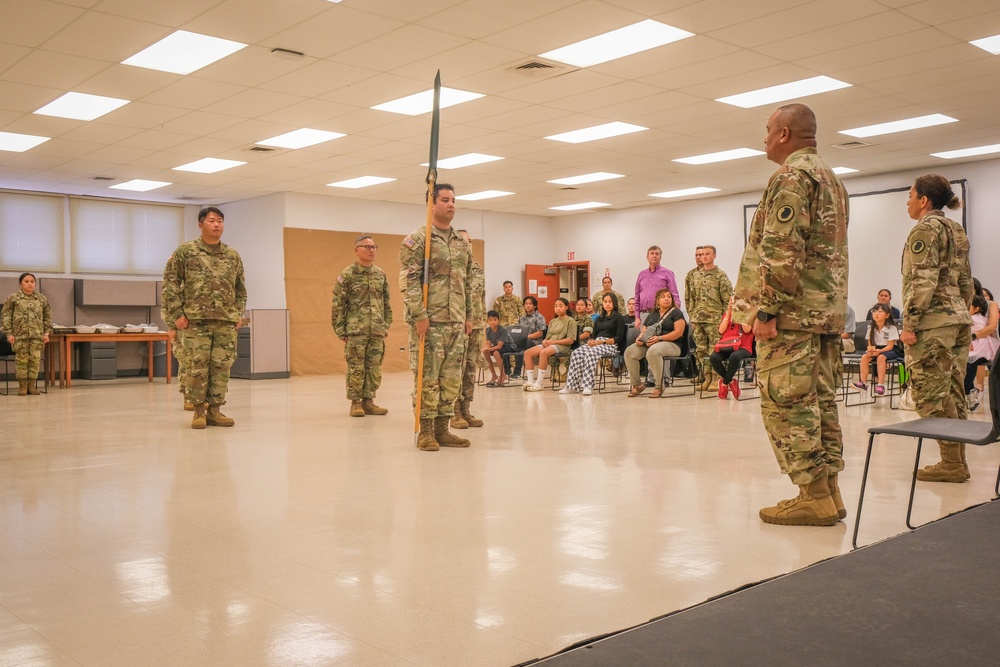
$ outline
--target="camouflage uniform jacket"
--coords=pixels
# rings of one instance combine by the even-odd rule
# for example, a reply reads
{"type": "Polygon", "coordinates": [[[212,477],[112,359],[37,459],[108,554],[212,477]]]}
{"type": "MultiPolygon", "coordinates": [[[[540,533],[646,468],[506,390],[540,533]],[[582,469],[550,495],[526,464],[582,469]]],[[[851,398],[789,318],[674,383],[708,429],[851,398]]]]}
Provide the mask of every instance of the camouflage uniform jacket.
{"type": "Polygon", "coordinates": [[[728,307],[728,302],[733,290],[732,285],[727,275],[716,265],[713,269],[705,270],[694,269],[688,273],[685,282],[685,302],[688,308],[688,315],[691,322],[716,324],[720,322],[728,307]]]}
{"type": "Polygon", "coordinates": [[[776,315],[778,329],[830,334],[842,332],[846,316],[848,272],[848,195],[841,182],[813,147],[793,152],[771,177],[753,218],[736,285],[733,319],[742,324],[752,324],[759,310],[776,315]]]}
{"type": "Polygon", "coordinates": [[[356,262],[346,268],[338,277],[333,289],[331,320],[334,331],[338,338],[343,339],[351,335],[363,335],[386,336],[392,320],[388,282],[385,272],[376,266],[365,267],[356,262]]]}
{"type": "Polygon", "coordinates": [[[0,329],[6,335],[13,335],[15,340],[19,338],[40,339],[45,335],[52,332],[52,322],[51,311],[47,298],[36,292],[30,295],[18,291],[7,298],[3,306],[2,319],[0,323],[0,329]]]}
{"type": "Polygon", "coordinates": [[[593,333],[594,325],[594,319],[585,313],[581,315],[575,313],[572,318],[577,322],[578,336],[584,333],[593,333]]]}
{"type": "Polygon", "coordinates": [[[524,314],[523,300],[515,294],[508,295],[504,294],[497,298],[493,305],[493,309],[499,313],[499,319],[500,325],[506,327],[516,324],[520,317],[524,314]]]}
{"type": "Polygon", "coordinates": [[[902,256],[903,302],[903,329],[911,332],[958,324],[971,324],[969,309],[974,290],[969,257],[970,245],[968,238],[960,224],[945,217],[941,211],[934,210],[920,220],[910,232],[902,256]]]}
{"type": "Polygon", "coordinates": [[[473,259],[468,281],[468,290],[470,293],[473,301],[472,305],[473,307],[470,319],[475,329],[484,329],[486,325],[485,280],[484,271],[480,264],[473,259]]]}
{"type": "Polygon", "coordinates": [[[164,271],[161,299],[161,317],[170,329],[176,329],[175,321],[183,315],[190,320],[215,320],[235,322],[241,319],[246,309],[247,295],[244,277],[244,267],[239,254],[232,248],[220,242],[217,246],[210,246],[200,238],[179,246],[168,261],[164,271]]]}
{"type": "Polygon", "coordinates": [[[426,228],[421,227],[403,239],[400,251],[400,289],[403,294],[406,321],[410,323],[428,318],[431,323],[463,323],[471,320],[475,312],[474,299],[471,290],[467,289],[467,280],[473,269],[472,249],[468,242],[450,227],[445,231],[432,226],[428,298],[426,310],[423,304],[422,281],[426,228]]]}
{"type": "Polygon", "coordinates": [[[612,290],[602,290],[593,295],[592,300],[596,312],[602,312],[603,297],[607,294],[612,294],[617,301],[618,309],[619,313],[625,314],[627,309],[626,308],[627,303],[624,297],[619,292],[612,290]]]}

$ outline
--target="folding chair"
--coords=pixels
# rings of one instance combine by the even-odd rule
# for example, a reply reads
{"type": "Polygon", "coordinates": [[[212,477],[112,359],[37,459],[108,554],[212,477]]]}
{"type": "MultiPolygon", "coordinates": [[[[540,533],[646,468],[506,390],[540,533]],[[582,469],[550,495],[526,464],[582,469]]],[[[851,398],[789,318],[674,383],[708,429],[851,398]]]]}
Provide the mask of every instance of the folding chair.
{"type": "MultiPolygon", "coordinates": [[[[852,542],[852,546],[856,549],[867,479],[875,436],[880,434],[897,435],[917,438],[917,445],[914,463],[905,524],[911,530],[917,527],[911,524],[911,516],[918,469],[923,440],[928,439],[943,440],[978,446],[990,445],[1000,440],[1000,373],[991,373],[989,379],[989,400],[992,423],[978,421],[943,418],[932,418],[920,419],[870,428],[870,435],[865,462],[852,542]]],[[[1000,469],[998,474],[994,490],[996,497],[1000,498],[1000,469]]],[[[993,361],[994,365],[1000,357],[999,350],[993,361]]]]}
{"type": "Polygon", "coordinates": [[[680,393],[663,393],[661,398],[670,398],[697,394],[697,372],[693,373],[691,378],[683,378],[680,384],[672,373],[668,378],[667,374],[673,365],[679,362],[688,361],[696,367],[695,347],[692,327],[687,323],[685,330],[685,336],[687,340],[687,353],[680,356],[664,356],[663,377],[663,388],[664,392],[671,388],[685,387],[684,382],[688,382],[691,390],[689,394],[686,390],[680,393]]]}
{"type": "Polygon", "coordinates": [[[850,403],[849,398],[853,393],[853,384],[851,380],[856,369],[860,381],[860,361],[868,345],[867,332],[870,321],[863,321],[856,324],[854,339],[856,352],[842,355],[842,361],[844,369],[842,376],[842,389],[845,407],[874,404],[876,400],[873,387],[869,386],[869,391],[864,394],[858,394],[862,397],[857,403],[850,403]]]}
{"type": "Polygon", "coordinates": [[[503,354],[502,356],[505,361],[509,359],[512,363],[519,359],[523,360],[523,356],[528,344],[528,334],[526,328],[522,326],[513,326],[508,330],[516,348],[516,352],[503,354]]]}
{"type": "MultiPolygon", "coordinates": [[[[600,393],[604,393],[608,388],[607,381],[607,377],[609,373],[604,366],[604,361],[609,360],[612,365],[617,361],[620,365],[621,370],[619,374],[615,379],[615,385],[624,385],[628,384],[628,375],[625,369],[623,354],[617,350],[612,354],[602,355],[598,363],[597,370],[597,375],[595,381],[595,389],[600,393]]],[[[638,337],[641,330],[633,326],[626,326],[625,349],[634,344],[638,337]]]]}

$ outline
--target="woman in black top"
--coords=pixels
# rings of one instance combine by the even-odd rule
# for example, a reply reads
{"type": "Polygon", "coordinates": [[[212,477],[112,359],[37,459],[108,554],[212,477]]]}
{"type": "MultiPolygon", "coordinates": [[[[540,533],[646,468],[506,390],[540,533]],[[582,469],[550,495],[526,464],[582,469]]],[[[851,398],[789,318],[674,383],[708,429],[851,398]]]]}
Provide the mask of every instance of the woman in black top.
{"type": "Polygon", "coordinates": [[[601,313],[594,324],[594,331],[589,339],[571,353],[566,385],[559,393],[568,394],[579,391],[586,395],[592,395],[596,368],[601,357],[623,354],[625,345],[625,320],[619,312],[619,305],[613,294],[607,294],[603,297],[601,313]]]}

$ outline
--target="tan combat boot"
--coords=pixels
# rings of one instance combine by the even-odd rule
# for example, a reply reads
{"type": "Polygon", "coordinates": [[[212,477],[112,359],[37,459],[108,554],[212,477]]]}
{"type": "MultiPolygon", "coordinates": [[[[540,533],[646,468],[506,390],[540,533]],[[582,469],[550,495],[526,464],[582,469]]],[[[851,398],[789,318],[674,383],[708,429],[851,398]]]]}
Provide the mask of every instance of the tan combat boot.
{"type": "Polygon", "coordinates": [[[420,419],[420,428],[417,439],[417,449],[424,451],[439,451],[439,445],[435,437],[433,423],[431,419],[420,419]]]}
{"type": "Polygon", "coordinates": [[[376,405],[372,399],[363,399],[361,403],[364,413],[368,415],[385,415],[389,412],[387,409],[376,405]]]}
{"type": "Polygon", "coordinates": [[[961,458],[963,466],[966,479],[970,479],[971,475],[966,456],[966,444],[961,442],[960,448],[961,454],[961,458]]]}
{"type": "Polygon", "coordinates": [[[185,398],[183,404],[183,409],[186,411],[195,411],[195,404],[189,401],[185,398]]]}
{"type": "Polygon", "coordinates": [[[831,494],[827,476],[823,476],[806,485],[799,485],[800,494],[795,498],[780,502],[775,506],[761,509],[759,513],[761,520],[767,523],[781,525],[830,526],[835,525],[839,520],[838,511],[831,494]]]}
{"type": "Polygon", "coordinates": [[[483,420],[476,418],[470,413],[471,401],[461,401],[460,406],[461,416],[469,427],[482,427],[484,423],[483,420]]]}
{"type": "Polygon", "coordinates": [[[833,474],[829,474],[827,478],[832,498],[837,509],[839,519],[846,519],[847,513],[839,490],[838,473],[833,474]]]}
{"type": "Polygon", "coordinates": [[[470,425],[462,414],[461,407],[462,403],[461,399],[456,399],[455,406],[455,414],[450,421],[450,427],[457,429],[468,429],[470,425]]]}
{"type": "Polygon", "coordinates": [[[449,417],[445,416],[438,416],[433,420],[434,434],[434,438],[438,445],[448,447],[469,447],[471,443],[469,440],[461,438],[453,434],[448,431],[449,417]]]}
{"type": "Polygon", "coordinates": [[[350,411],[349,413],[351,417],[364,417],[366,413],[362,405],[362,402],[358,400],[351,401],[350,411]]]}
{"type": "Polygon", "coordinates": [[[917,479],[921,481],[938,482],[963,483],[967,480],[965,468],[962,461],[961,444],[957,443],[938,443],[942,460],[934,465],[927,466],[917,471],[917,479]]]}
{"type": "Polygon", "coordinates": [[[206,419],[207,425],[223,427],[231,427],[235,425],[235,420],[221,413],[220,408],[222,406],[210,405],[207,412],[206,419]]]}
{"type": "Polygon", "coordinates": [[[709,370],[705,372],[705,380],[700,387],[700,391],[711,391],[717,384],[717,380],[721,379],[715,374],[713,370],[709,370]]]}
{"type": "Polygon", "coordinates": [[[27,396],[27,381],[24,379],[18,378],[18,391],[17,396],[27,396]]]}
{"type": "Polygon", "coordinates": [[[194,413],[191,424],[191,429],[204,429],[207,427],[206,408],[206,404],[194,404],[194,413]]]}
{"type": "Polygon", "coordinates": [[[27,395],[40,395],[41,392],[38,391],[35,379],[30,378],[25,381],[26,385],[27,395]]]}

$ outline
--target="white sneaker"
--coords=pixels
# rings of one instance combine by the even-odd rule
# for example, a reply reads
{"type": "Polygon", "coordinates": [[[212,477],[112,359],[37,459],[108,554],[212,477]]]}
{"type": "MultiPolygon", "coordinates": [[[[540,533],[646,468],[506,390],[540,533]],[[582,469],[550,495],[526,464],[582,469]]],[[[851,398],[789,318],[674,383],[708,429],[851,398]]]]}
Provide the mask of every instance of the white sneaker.
{"type": "Polygon", "coordinates": [[[592,389],[588,387],[586,387],[581,391],[582,395],[587,396],[591,396],[593,393],[592,389]]]}
{"type": "Polygon", "coordinates": [[[568,386],[564,386],[559,392],[559,394],[564,395],[569,395],[575,393],[573,389],[572,389],[568,386]]]}
{"type": "Polygon", "coordinates": [[[537,392],[542,391],[543,387],[538,384],[527,384],[524,386],[524,390],[530,392],[537,392]]]}
{"type": "Polygon", "coordinates": [[[980,406],[981,401],[980,396],[980,392],[977,388],[973,388],[967,396],[968,411],[976,411],[980,406]]]}

